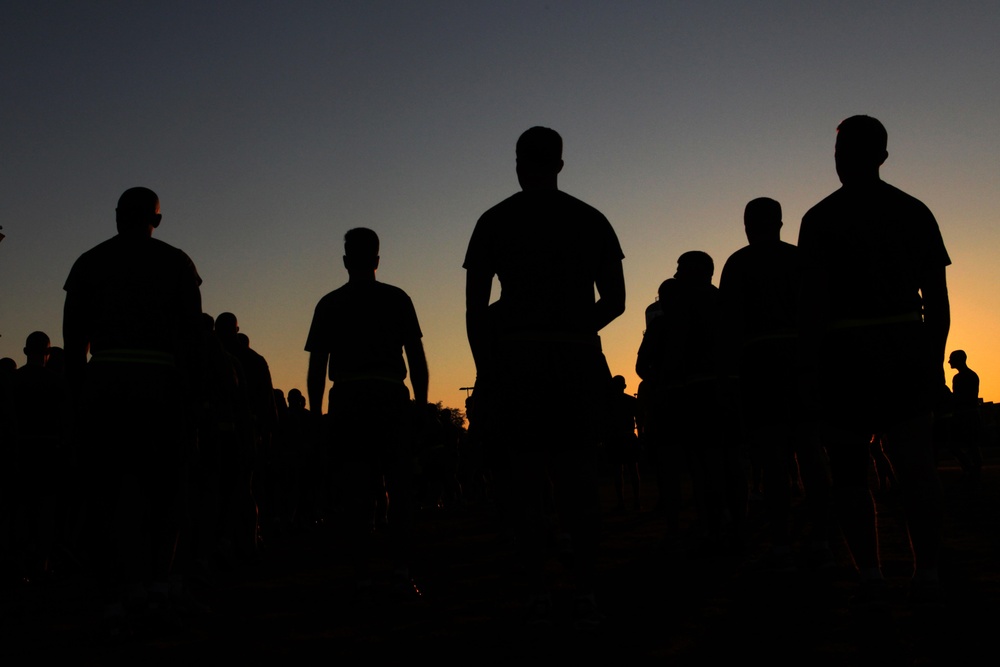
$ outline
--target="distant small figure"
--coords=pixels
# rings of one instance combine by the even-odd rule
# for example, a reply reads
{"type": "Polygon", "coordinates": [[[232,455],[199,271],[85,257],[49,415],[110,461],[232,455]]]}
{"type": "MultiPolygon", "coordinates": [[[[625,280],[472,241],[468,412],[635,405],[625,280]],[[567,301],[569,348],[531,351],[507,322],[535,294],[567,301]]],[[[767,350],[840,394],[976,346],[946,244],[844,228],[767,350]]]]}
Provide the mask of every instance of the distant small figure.
{"type": "Polygon", "coordinates": [[[979,390],[980,386],[980,379],[977,373],[968,367],[966,351],[956,350],[949,355],[948,364],[958,372],[952,377],[953,414],[951,434],[952,450],[959,462],[968,481],[977,485],[981,478],[983,461],[980,446],[982,431],[979,390]]]}

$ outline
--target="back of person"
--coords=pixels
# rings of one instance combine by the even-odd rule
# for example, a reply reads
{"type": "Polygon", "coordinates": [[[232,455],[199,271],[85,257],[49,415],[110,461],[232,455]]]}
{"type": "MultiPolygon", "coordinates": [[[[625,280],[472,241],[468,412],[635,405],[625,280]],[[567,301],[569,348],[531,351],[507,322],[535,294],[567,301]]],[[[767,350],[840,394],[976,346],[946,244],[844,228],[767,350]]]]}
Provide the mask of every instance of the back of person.
{"type": "Polygon", "coordinates": [[[500,299],[505,317],[499,324],[501,332],[528,335],[546,332],[592,336],[597,334],[590,314],[594,304],[594,280],[607,261],[620,261],[618,241],[607,219],[596,209],[559,190],[518,192],[482,215],[469,247],[467,261],[481,262],[494,270],[502,287],[500,299]]]}
{"type": "Polygon", "coordinates": [[[945,269],[950,263],[936,220],[924,204],[881,180],[880,169],[888,156],[886,130],[878,120],[867,116],[852,116],[838,126],[834,157],[841,188],[810,209],[803,218],[798,243],[802,256],[803,284],[799,306],[803,380],[813,417],[823,424],[841,526],[860,576],[863,598],[884,598],[884,584],[879,557],[874,508],[868,486],[869,448],[872,434],[884,434],[887,453],[901,486],[915,568],[911,593],[939,592],[937,566],[942,544],[940,483],[933,454],[932,412],[943,382],[944,351],[951,320],[945,269]]]}

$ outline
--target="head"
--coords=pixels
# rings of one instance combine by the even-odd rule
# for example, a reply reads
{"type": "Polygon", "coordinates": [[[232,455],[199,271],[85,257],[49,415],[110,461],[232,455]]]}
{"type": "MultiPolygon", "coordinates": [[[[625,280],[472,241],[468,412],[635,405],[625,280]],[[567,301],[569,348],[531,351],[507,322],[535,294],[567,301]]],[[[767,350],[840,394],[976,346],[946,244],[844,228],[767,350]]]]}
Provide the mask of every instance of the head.
{"type": "Polygon", "coordinates": [[[562,138],[556,131],[545,127],[535,126],[525,131],[519,138],[516,145],[516,168],[519,183],[523,190],[553,189],[557,188],[557,178],[563,167],[562,152],[562,138]]]}
{"type": "Polygon", "coordinates": [[[160,205],[159,199],[155,192],[145,187],[136,187],[126,190],[119,198],[116,210],[116,221],[119,234],[143,236],[151,236],[153,229],[157,228],[161,222],[160,205]]]}
{"type": "Polygon", "coordinates": [[[297,388],[293,388],[289,390],[287,397],[288,404],[290,408],[303,409],[306,407],[306,400],[301,391],[297,388]]]}
{"type": "Polygon", "coordinates": [[[782,210],[779,202],[769,198],[761,197],[750,201],[745,207],[744,216],[745,233],[750,244],[780,240],[780,230],[782,226],[782,210]]]}
{"type": "Polygon", "coordinates": [[[674,277],[679,281],[702,283],[710,284],[714,273],[714,263],[710,255],[702,251],[687,251],[678,258],[678,265],[674,277]]]}
{"type": "Polygon", "coordinates": [[[65,365],[65,353],[63,348],[58,346],[51,346],[48,351],[48,357],[45,364],[46,368],[61,374],[64,373],[65,365]]]}
{"type": "Polygon", "coordinates": [[[948,362],[951,367],[957,369],[965,368],[967,364],[967,354],[962,350],[955,350],[950,354],[948,362]]]}
{"type": "Polygon", "coordinates": [[[838,177],[844,185],[877,181],[879,177],[879,169],[888,157],[887,148],[887,132],[881,122],[869,116],[857,115],[846,119],[838,125],[835,149],[835,160],[838,177]]]}
{"type": "Polygon", "coordinates": [[[620,392],[624,392],[627,386],[627,383],[625,377],[621,375],[615,375],[612,379],[612,386],[616,391],[620,392]]]}
{"type": "Polygon", "coordinates": [[[239,330],[237,317],[232,312],[225,312],[218,315],[215,320],[215,330],[217,335],[222,338],[230,338],[235,337],[239,330]]]}
{"type": "Polygon", "coordinates": [[[28,364],[39,365],[45,365],[50,352],[50,347],[51,343],[48,335],[41,331],[35,331],[28,335],[23,351],[26,356],[28,364]]]}
{"type": "Polygon", "coordinates": [[[359,227],[349,230],[344,237],[344,254],[343,259],[344,265],[352,279],[374,277],[379,264],[379,258],[380,244],[378,235],[371,229],[359,227]]]}
{"type": "Polygon", "coordinates": [[[672,295],[676,294],[681,287],[678,284],[676,278],[668,278],[659,285],[657,292],[657,301],[661,301],[668,300],[672,295]]]}

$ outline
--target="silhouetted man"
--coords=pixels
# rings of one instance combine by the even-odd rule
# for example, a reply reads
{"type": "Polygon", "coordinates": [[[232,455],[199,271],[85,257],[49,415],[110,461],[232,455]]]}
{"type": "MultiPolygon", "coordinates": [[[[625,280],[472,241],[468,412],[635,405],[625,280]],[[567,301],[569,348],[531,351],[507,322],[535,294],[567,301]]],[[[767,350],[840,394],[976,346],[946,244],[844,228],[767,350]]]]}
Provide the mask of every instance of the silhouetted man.
{"type": "Polygon", "coordinates": [[[251,554],[255,553],[262,538],[261,533],[267,533],[274,515],[273,486],[271,463],[273,454],[272,442],[278,419],[278,410],[269,366],[265,358],[250,346],[248,337],[240,331],[237,316],[229,311],[218,315],[215,322],[215,332],[223,347],[237,362],[237,373],[241,383],[241,394],[245,397],[252,420],[252,450],[244,460],[248,467],[244,472],[249,486],[251,530],[242,532],[242,536],[250,538],[238,540],[240,551],[246,550],[251,554]]]}
{"type": "Polygon", "coordinates": [[[23,350],[27,362],[15,371],[11,395],[12,404],[13,439],[4,440],[6,456],[13,454],[13,466],[6,466],[5,476],[10,475],[5,490],[14,492],[5,508],[13,509],[16,546],[20,557],[25,559],[17,564],[23,568],[17,573],[32,579],[45,573],[53,544],[58,537],[56,533],[57,501],[66,499],[65,490],[69,482],[71,412],[70,397],[64,376],[46,367],[51,348],[49,336],[41,331],[34,331],[27,338],[23,350]]]}
{"type": "Polygon", "coordinates": [[[726,320],[732,336],[729,361],[739,380],[743,434],[747,441],[751,460],[761,467],[772,552],[760,563],[783,569],[794,565],[790,531],[791,488],[798,478],[794,457],[798,451],[804,481],[811,492],[809,497],[814,543],[808,554],[814,561],[829,562],[832,557],[827,541],[825,472],[821,466],[820,450],[813,439],[803,439],[796,373],[797,311],[800,286],[800,266],[797,246],[781,241],[782,213],[780,202],[762,196],[751,201],[745,207],[743,219],[748,245],[733,253],[724,264],[719,285],[726,320]]]}
{"type": "Polygon", "coordinates": [[[953,413],[951,438],[953,451],[960,463],[965,474],[971,482],[978,483],[981,475],[983,461],[979,443],[981,436],[981,419],[979,411],[980,400],[979,396],[980,380],[978,374],[967,365],[967,354],[962,350],[955,350],[950,355],[948,360],[949,366],[957,371],[952,379],[953,413]]]}
{"type": "Polygon", "coordinates": [[[371,594],[370,543],[375,494],[384,480],[390,499],[388,522],[393,550],[392,585],[400,594],[414,591],[408,569],[407,538],[410,522],[410,490],[413,449],[415,409],[423,412],[428,397],[428,371],[417,316],[410,297],[401,289],[375,280],[379,261],[379,238],[373,230],[356,227],[345,234],[343,261],[350,277],[346,284],[323,297],[316,306],[305,348],[310,354],[306,388],[312,413],[321,414],[327,377],[332,381],[328,412],[332,445],[337,450],[348,515],[349,540],[354,560],[359,594],[367,598],[371,594]],[[409,390],[405,384],[408,366],[415,406],[411,406],[409,390]]]}
{"type": "Polygon", "coordinates": [[[888,155],[886,130],[880,122],[866,115],[845,119],[837,129],[835,164],[842,187],[808,211],[802,221],[798,243],[804,271],[800,314],[805,390],[826,435],[838,515],[862,583],[857,601],[883,603],[885,587],[880,567],[874,508],[868,485],[869,445],[873,433],[884,434],[887,452],[901,486],[915,568],[911,590],[917,597],[938,595],[938,561],[941,548],[941,496],[932,443],[933,404],[943,382],[944,349],[951,322],[945,269],[950,262],[935,218],[924,204],[881,180],[879,170],[888,155]]]}
{"type": "Polygon", "coordinates": [[[509,456],[513,498],[523,530],[519,544],[526,549],[530,574],[529,623],[547,623],[553,604],[544,581],[545,518],[541,501],[551,480],[563,531],[570,533],[579,568],[578,590],[574,604],[577,623],[588,624],[600,621],[592,593],[599,510],[596,452],[610,374],[597,333],[625,310],[625,292],[621,247],[610,223],[601,212],[558,189],[558,176],[563,166],[561,136],[550,128],[534,127],[523,133],[516,144],[516,170],[521,190],[481,215],[473,232],[464,263],[467,274],[467,334],[477,370],[476,410],[488,442],[509,456]],[[544,405],[526,405],[526,397],[533,396],[540,379],[553,388],[544,405]],[[489,307],[493,278],[498,277],[502,292],[494,307],[489,307]]]}
{"type": "Polygon", "coordinates": [[[124,191],[116,208],[117,235],[83,254],[73,266],[65,284],[66,295],[63,326],[67,376],[80,398],[87,437],[81,453],[95,493],[94,516],[100,523],[92,533],[104,542],[102,569],[109,585],[111,623],[120,626],[122,602],[139,606],[147,595],[164,597],[177,531],[176,501],[182,461],[188,457],[193,423],[188,401],[193,394],[189,380],[198,343],[201,309],[200,278],[187,254],[151,236],[161,221],[159,198],[152,190],[139,187],[124,191]]]}
{"type": "Polygon", "coordinates": [[[715,267],[712,257],[703,251],[688,251],[679,256],[674,277],[662,283],[658,291],[659,314],[647,308],[649,323],[637,355],[636,371],[643,380],[649,402],[650,420],[661,432],[657,469],[661,508],[666,518],[666,539],[672,543],[678,539],[681,482],[680,470],[674,463],[678,457],[668,457],[666,448],[676,448],[682,453],[692,479],[699,534],[707,539],[702,547],[715,548],[740,537],[747,490],[745,474],[737,470],[739,463],[734,439],[727,437],[734,406],[719,400],[724,394],[720,380],[723,325],[719,291],[712,283],[715,267]]]}

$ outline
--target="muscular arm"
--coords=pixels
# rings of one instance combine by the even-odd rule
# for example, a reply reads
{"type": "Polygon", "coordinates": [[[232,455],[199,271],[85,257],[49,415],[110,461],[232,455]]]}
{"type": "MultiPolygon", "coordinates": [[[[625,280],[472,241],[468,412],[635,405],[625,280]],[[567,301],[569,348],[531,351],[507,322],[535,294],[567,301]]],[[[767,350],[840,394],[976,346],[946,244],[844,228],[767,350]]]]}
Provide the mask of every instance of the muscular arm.
{"type": "Polygon", "coordinates": [[[477,375],[482,373],[489,363],[489,334],[487,316],[490,296],[492,287],[493,275],[484,271],[467,270],[466,299],[466,314],[467,336],[477,371],[477,375]]]}
{"type": "Polygon", "coordinates": [[[429,374],[424,350],[421,339],[417,338],[404,344],[404,348],[409,372],[410,382],[413,390],[414,400],[417,406],[425,406],[428,401],[429,374]]]}
{"type": "Polygon", "coordinates": [[[317,415],[323,415],[323,410],[327,368],[329,354],[324,352],[310,352],[307,376],[307,390],[310,412],[317,415]]]}
{"type": "Polygon", "coordinates": [[[621,260],[604,265],[598,274],[595,281],[599,296],[594,306],[595,330],[599,331],[619,316],[625,311],[626,299],[625,280],[621,260]]]}

